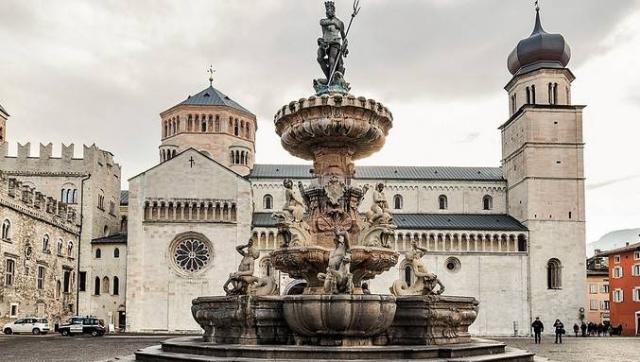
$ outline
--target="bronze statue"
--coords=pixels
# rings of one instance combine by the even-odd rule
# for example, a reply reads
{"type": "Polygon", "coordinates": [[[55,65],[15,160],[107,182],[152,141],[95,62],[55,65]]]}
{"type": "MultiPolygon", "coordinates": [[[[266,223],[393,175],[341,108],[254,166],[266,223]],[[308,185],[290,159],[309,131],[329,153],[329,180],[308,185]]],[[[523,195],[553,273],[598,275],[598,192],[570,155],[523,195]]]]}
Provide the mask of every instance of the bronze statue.
{"type": "Polygon", "coordinates": [[[392,293],[397,296],[406,295],[438,295],[443,293],[445,289],[444,285],[440,281],[435,274],[428,272],[426,267],[421,259],[426,254],[427,249],[419,246],[416,241],[412,241],[412,249],[406,252],[404,264],[410,266],[412,268],[415,279],[414,283],[410,286],[403,280],[396,280],[390,289],[392,293]]]}
{"type": "Polygon", "coordinates": [[[325,1],[326,18],[320,20],[320,24],[322,29],[322,37],[317,39],[318,45],[317,60],[326,78],[320,79],[314,81],[314,87],[319,94],[334,91],[348,93],[349,89],[349,84],[344,79],[345,70],[343,60],[348,54],[348,45],[347,36],[352,23],[359,10],[359,0],[354,1],[354,9],[349,26],[345,29],[344,23],[335,15],[335,3],[332,1],[325,1]]]}

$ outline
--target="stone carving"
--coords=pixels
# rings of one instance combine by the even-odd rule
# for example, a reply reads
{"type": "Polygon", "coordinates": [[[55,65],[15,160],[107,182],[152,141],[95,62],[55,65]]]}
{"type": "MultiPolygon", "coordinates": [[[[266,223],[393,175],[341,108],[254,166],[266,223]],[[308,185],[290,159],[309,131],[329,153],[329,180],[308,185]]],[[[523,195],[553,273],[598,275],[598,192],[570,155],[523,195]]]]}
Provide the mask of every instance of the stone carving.
{"type": "Polygon", "coordinates": [[[421,259],[427,252],[426,248],[420,247],[415,240],[412,244],[412,249],[406,252],[404,264],[411,266],[415,279],[414,283],[410,286],[403,280],[396,280],[390,289],[393,294],[397,296],[408,295],[439,295],[443,293],[445,289],[444,285],[440,281],[435,274],[428,272],[426,267],[421,259]]]}
{"type": "MultiPolygon", "coordinates": [[[[373,202],[370,210],[366,214],[366,221],[371,225],[386,225],[392,223],[392,217],[384,191],[385,185],[382,183],[378,183],[375,188],[372,192],[372,198],[373,202]]],[[[365,194],[368,189],[367,185],[365,188],[365,194]]]]}
{"type": "Polygon", "coordinates": [[[359,10],[357,0],[354,4],[354,10],[349,25],[346,29],[344,24],[335,14],[335,5],[333,1],[325,1],[326,18],[320,20],[320,24],[322,29],[322,37],[318,38],[318,42],[317,60],[326,78],[314,80],[314,88],[318,94],[324,93],[335,92],[348,93],[350,89],[349,84],[344,79],[345,70],[343,60],[348,54],[348,45],[347,36],[352,22],[359,10]]]}
{"type": "MultiPolygon", "coordinates": [[[[384,183],[378,183],[372,191],[372,205],[370,209],[365,215],[364,226],[359,238],[359,244],[363,246],[383,247],[390,248],[389,242],[397,226],[393,224],[393,220],[384,191],[384,183]]],[[[366,184],[363,188],[365,195],[370,188],[366,184]]]]}
{"type": "Polygon", "coordinates": [[[276,280],[272,277],[258,277],[254,276],[255,261],[260,257],[259,251],[255,247],[253,238],[245,245],[236,246],[236,249],[243,257],[236,273],[231,273],[223,288],[228,296],[239,295],[271,295],[276,293],[277,289],[276,280]]]}
{"type": "Polygon", "coordinates": [[[293,183],[290,179],[286,179],[282,182],[285,188],[285,202],[282,212],[276,212],[272,215],[276,220],[276,224],[278,228],[278,238],[281,242],[281,247],[286,248],[292,246],[306,245],[310,237],[308,225],[304,219],[306,210],[306,203],[302,196],[304,191],[303,185],[299,182],[300,195],[293,188],[293,183]]]}
{"type": "Polygon", "coordinates": [[[388,343],[394,345],[436,345],[464,343],[468,343],[472,340],[467,328],[477,319],[478,309],[478,302],[475,298],[437,295],[425,295],[421,296],[400,296],[396,298],[397,309],[393,323],[387,332],[388,343]]]}
{"type": "Polygon", "coordinates": [[[344,230],[336,229],[335,234],[335,249],[330,253],[328,265],[325,273],[318,273],[318,279],[324,282],[324,291],[329,294],[351,294],[353,291],[353,276],[350,271],[351,265],[351,260],[349,236],[344,230]]]}

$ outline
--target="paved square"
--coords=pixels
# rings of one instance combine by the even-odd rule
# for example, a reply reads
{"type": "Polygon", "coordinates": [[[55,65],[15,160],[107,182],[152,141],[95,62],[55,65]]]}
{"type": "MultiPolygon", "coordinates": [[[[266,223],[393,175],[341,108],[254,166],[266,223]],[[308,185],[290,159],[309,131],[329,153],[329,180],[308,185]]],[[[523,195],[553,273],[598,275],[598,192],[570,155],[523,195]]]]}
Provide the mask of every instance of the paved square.
{"type": "Polygon", "coordinates": [[[636,362],[640,361],[640,338],[628,337],[565,337],[562,344],[554,344],[554,336],[548,334],[543,336],[542,344],[538,345],[534,344],[533,338],[506,338],[496,339],[516,348],[528,350],[535,353],[539,357],[543,357],[553,361],[578,361],[615,362],[636,362]]]}

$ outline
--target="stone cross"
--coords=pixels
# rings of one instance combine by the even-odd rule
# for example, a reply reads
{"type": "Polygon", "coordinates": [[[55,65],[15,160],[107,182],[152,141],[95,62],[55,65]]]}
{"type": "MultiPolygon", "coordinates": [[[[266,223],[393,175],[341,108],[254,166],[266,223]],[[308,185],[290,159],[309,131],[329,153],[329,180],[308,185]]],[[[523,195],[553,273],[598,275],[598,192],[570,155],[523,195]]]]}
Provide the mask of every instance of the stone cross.
{"type": "Polygon", "coordinates": [[[192,167],[193,169],[193,166],[195,162],[193,158],[194,157],[190,157],[189,161],[191,169],[192,167]]]}

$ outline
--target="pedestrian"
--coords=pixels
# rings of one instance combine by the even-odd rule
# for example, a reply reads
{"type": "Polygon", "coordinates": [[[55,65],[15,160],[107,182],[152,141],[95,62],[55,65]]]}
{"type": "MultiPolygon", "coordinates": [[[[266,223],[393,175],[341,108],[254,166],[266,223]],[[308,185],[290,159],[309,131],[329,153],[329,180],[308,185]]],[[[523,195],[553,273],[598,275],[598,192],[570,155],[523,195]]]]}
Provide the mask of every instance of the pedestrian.
{"type": "Polygon", "coordinates": [[[580,328],[577,323],[574,323],[573,329],[575,334],[575,337],[578,337],[578,335],[580,328]]]}
{"type": "Polygon", "coordinates": [[[587,327],[586,323],[583,321],[581,324],[580,329],[581,327],[582,337],[586,337],[586,333],[587,327]]]}
{"type": "Polygon", "coordinates": [[[597,334],[599,338],[602,335],[604,327],[602,323],[599,323],[596,328],[597,330],[597,334]]]}
{"type": "Polygon", "coordinates": [[[367,295],[372,293],[370,291],[367,283],[363,283],[362,285],[362,289],[364,295],[365,294],[367,295]]]}
{"type": "Polygon", "coordinates": [[[544,330],[544,326],[542,322],[540,321],[540,317],[538,316],[532,324],[531,327],[533,328],[534,334],[534,343],[536,344],[540,344],[541,342],[541,334],[544,330]]]}
{"type": "Polygon", "coordinates": [[[558,343],[562,344],[562,336],[565,332],[563,323],[558,319],[557,318],[553,326],[555,329],[555,341],[556,345],[558,343]]]}

